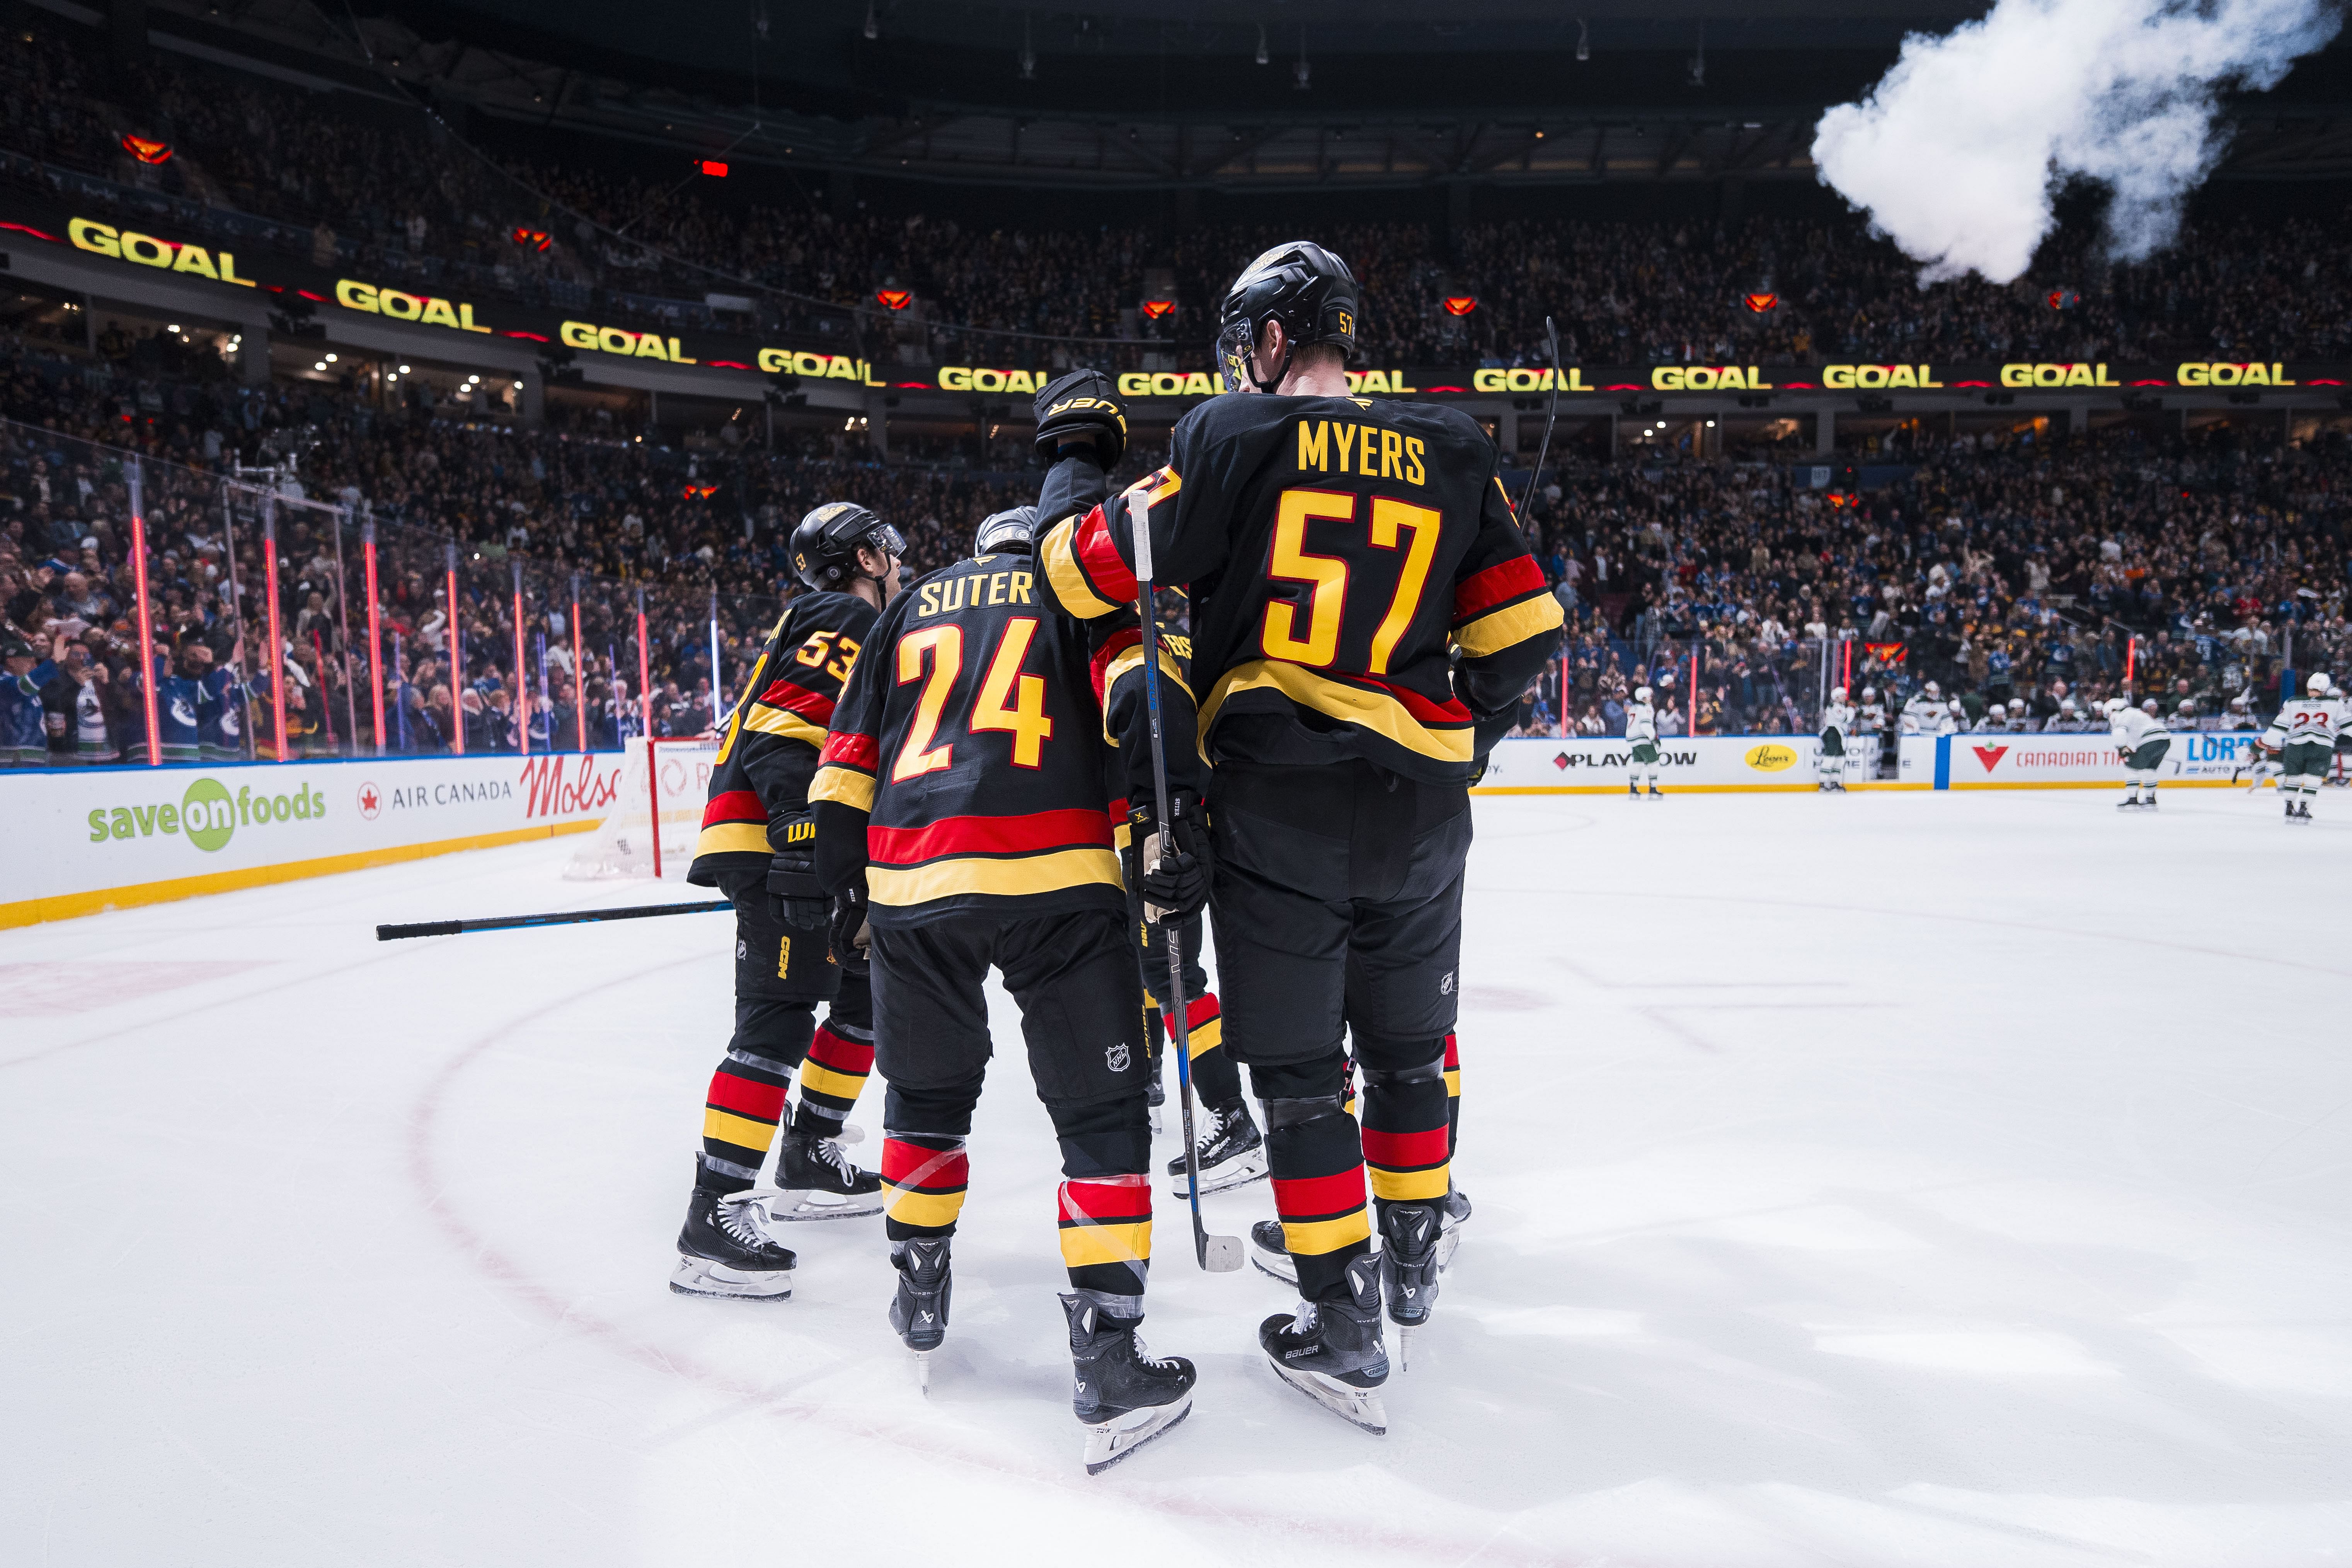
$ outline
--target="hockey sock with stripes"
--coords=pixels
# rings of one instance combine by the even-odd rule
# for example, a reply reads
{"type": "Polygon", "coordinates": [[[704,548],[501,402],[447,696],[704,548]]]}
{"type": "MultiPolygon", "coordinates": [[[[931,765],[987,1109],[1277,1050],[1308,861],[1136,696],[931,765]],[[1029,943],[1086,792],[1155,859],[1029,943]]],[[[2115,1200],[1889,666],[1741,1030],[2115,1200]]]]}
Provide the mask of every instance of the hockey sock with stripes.
{"type": "Polygon", "coordinates": [[[807,1053],[814,1030],[813,1006],[738,1000],[736,1034],[708,1087],[697,1184],[726,1194],[752,1187],[773,1143],[791,1077],[807,1053]]]}
{"type": "Polygon", "coordinates": [[[968,1163],[962,1136],[915,1133],[885,1130],[881,1173],[886,1190],[886,1237],[892,1241],[952,1236],[968,1190],[968,1163]]]}
{"type": "Polygon", "coordinates": [[[1057,1190],[1056,1215],[1062,1255],[1073,1290],[1086,1294],[1106,1311],[1123,1318],[1139,1317],[1149,1269],[1151,1237],[1150,1128],[1140,1101],[1131,1099],[1076,1103],[1047,1103],[1058,1140],[1065,1179],[1057,1190]]]}
{"type": "Polygon", "coordinates": [[[1359,1049],[1368,1059],[1412,1062],[1412,1066],[1365,1068],[1361,1137],[1371,1195],[1382,1205],[1434,1203],[1444,1198],[1449,1188],[1450,1141],[1443,1040],[1412,1044],[1391,1043],[1375,1051],[1360,1044],[1359,1049]]]}
{"type": "Polygon", "coordinates": [[[1458,1148],[1458,1132],[1461,1090],[1461,1076],[1455,1034],[1450,1033],[1444,1037],[1444,1066],[1447,1097],[1448,1156],[1450,1162],[1458,1148]]]}
{"type": "MultiPolygon", "coordinates": [[[[1188,1003],[1186,1012],[1190,1050],[1190,1071],[1196,1099],[1203,1105],[1223,1106],[1244,1098],[1239,1068],[1223,1045],[1221,1008],[1214,992],[1209,992],[1188,1003]]],[[[1156,1006],[1150,1008],[1149,1023],[1157,1031],[1165,1026],[1156,1006]]]]}
{"type": "Polygon", "coordinates": [[[793,1117],[793,1131],[829,1138],[838,1136],[872,1069],[875,1049],[870,1032],[830,1016],[824,1025],[817,1029],[799,1072],[800,1095],[793,1117]]]}
{"type": "Polygon", "coordinates": [[[1253,1064],[1253,1079],[1263,1096],[1267,1122],[1265,1142],[1276,1207],[1304,1300],[1348,1301],[1352,1297],[1346,1273],[1349,1264],[1370,1251],[1370,1228],[1361,1134],[1354,1118],[1339,1108],[1339,1062],[1336,1051],[1331,1058],[1268,1068],[1253,1064]]]}

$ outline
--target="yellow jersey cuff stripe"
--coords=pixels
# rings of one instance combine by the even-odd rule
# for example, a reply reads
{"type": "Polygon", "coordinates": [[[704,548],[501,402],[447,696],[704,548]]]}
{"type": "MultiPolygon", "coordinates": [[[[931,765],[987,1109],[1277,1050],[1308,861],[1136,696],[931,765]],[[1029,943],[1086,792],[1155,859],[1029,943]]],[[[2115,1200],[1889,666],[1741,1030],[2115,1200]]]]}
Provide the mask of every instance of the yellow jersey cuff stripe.
{"type": "Polygon", "coordinates": [[[803,742],[822,749],[826,734],[825,730],[796,713],[754,703],[741,727],[748,731],[776,735],[803,742]]]}
{"type": "Polygon", "coordinates": [[[1118,606],[1097,595],[1081,569],[1075,552],[1074,539],[1080,519],[1075,516],[1063,521],[1048,532],[1039,553],[1049,584],[1064,609],[1083,619],[1093,619],[1113,613],[1118,606]]]}
{"type": "Polygon", "coordinates": [[[814,777],[807,795],[812,803],[822,800],[843,805],[871,815],[877,784],[874,776],[836,764],[821,768],[814,777]]]}
{"type": "Polygon", "coordinates": [[[1481,657],[1496,653],[1563,626],[1565,616],[1558,600],[1548,593],[1488,613],[1454,630],[1454,639],[1466,656],[1481,657]]]}
{"type": "Polygon", "coordinates": [[[1055,891],[1097,882],[1117,889],[1123,886],[1118,857],[1108,848],[1081,847],[1011,859],[951,858],[904,870],[869,865],[867,878],[871,903],[903,908],[960,895],[1022,896],[1055,891]]]}
{"type": "Polygon", "coordinates": [[[1189,1036],[1189,1058],[1196,1060],[1207,1051],[1216,1048],[1222,1042],[1222,1016],[1207,1021],[1191,1030],[1189,1036]]]}
{"type": "Polygon", "coordinates": [[[773,853],[764,824],[722,823],[704,827],[699,832],[694,849],[694,858],[722,854],[755,854],[765,857],[773,853]]]}

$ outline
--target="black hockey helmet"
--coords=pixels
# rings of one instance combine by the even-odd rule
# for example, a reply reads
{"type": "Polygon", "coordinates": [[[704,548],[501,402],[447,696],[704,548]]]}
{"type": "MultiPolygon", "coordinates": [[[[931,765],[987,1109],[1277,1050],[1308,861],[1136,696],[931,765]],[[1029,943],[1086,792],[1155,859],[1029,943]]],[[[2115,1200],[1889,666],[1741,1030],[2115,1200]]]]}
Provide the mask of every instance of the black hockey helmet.
{"type": "Polygon", "coordinates": [[[1234,280],[1221,305],[1216,352],[1226,389],[1240,392],[1255,384],[1260,392],[1273,392],[1286,375],[1297,347],[1327,342],[1340,347],[1344,358],[1353,358],[1358,343],[1359,286],[1344,261],[1322,247],[1307,241],[1291,241],[1271,247],[1249,264],[1234,280]],[[1288,345],[1284,361],[1270,382],[1257,379],[1254,364],[1255,352],[1268,321],[1280,321],[1288,345]]]}
{"type": "Polygon", "coordinates": [[[836,501],[824,504],[809,511],[794,530],[791,542],[792,563],[798,577],[811,588],[839,592],[860,574],[856,556],[860,546],[867,546],[893,558],[902,557],[906,547],[900,533],[866,509],[853,502],[836,501]]]}
{"type": "Polygon", "coordinates": [[[1030,554],[1034,552],[1034,534],[1037,521],[1037,510],[1034,505],[1026,505],[992,514],[983,520],[976,531],[973,551],[975,556],[1001,553],[1030,554]]]}

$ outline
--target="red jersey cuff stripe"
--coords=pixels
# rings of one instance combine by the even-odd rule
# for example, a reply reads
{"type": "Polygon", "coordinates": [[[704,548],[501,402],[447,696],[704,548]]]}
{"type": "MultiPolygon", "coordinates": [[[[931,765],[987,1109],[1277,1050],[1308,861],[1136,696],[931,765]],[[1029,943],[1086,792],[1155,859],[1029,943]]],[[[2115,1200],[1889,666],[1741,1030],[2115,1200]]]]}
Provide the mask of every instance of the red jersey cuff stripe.
{"type": "Polygon", "coordinates": [[[1461,624],[1506,601],[1545,589],[1548,584],[1532,556],[1522,555],[1485,569],[1456,585],[1453,621],[1461,624]]]}
{"type": "Polygon", "coordinates": [[[878,746],[874,737],[856,732],[835,731],[829,734],[821,752],[820,764],[842,764],[871,773],[878,772],[878,746]]]}
{"type": "Polygon", "coordinates": [[[886,865],[905,866],[942,856],[971,854],[1015,854],[1080,847],[1112,847],[1114,840],[1108,814],[1084,808],[1068,808],[1018,816],[966,816],[945,818],[919,828],[868,827],[870,858],[886,865]]]}

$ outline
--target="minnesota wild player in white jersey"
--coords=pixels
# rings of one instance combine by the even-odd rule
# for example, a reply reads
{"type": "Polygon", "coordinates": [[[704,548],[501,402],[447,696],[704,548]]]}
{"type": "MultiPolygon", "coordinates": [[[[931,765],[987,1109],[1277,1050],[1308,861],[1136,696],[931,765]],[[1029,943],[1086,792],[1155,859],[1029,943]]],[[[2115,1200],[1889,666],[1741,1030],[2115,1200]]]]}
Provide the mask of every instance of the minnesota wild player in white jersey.
{"type": "Polygon", "coordinates": [[[1645,770],[1651,798],[1664,798],[1657,785],[1659,750],[1652,689],[1646,685],[1635,688],[1625,710],[1625,735],[1632,753],[1629,768],[1629,795],[1637,799],[1642,798],[1641,782],[1645,770]]]}
{"type": "Polygon", "coordinates": [[[2123,760],[2126,777],[2126,797],[2116,804],[2119,810],[2157,809],[2158,771],[2171,744],[2171,736],[2160,715],[2158,702],[2153,697],[2136,708],[2121,698],[2110,699],[2105,707],[2113,739],[2123,760]]]}
{"type": "Polygon", "coordinates": [[[1931,736],[1952,733],[1953,724],[1938,684],[1931,679],[1926,683],[1921,690],[1906,703],[1901,712],[1902,733],[1931,736]]]}
{"type": "Polygon", "coordinates": [[[2285,803],[2284,820],[2307,824],[2312,820],[2310,809],[2333,761],[2337,736],[2346,722],[2346,701],[2327,674],[2315,672],[2307,680],[2305,697],[2284,704],[2259,742],[2263,751],[2275,753],[2283,768],[2277,787],[2285,803]]]}
{"type": "Polygon", "coordinates": [[[1843,773],[1847,736],[1854,731],[1858,710],[1849,703],[1847,688],[1840,686],[1832,690],[1830,704],[1822,710],[1820,750],[1817,760],[1818,790],[1822,793],[1844,793],[1843,773]]]}

